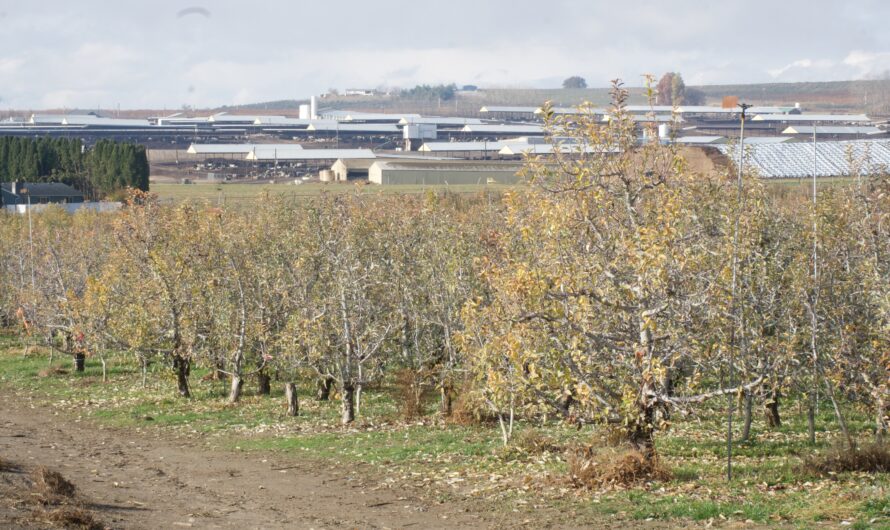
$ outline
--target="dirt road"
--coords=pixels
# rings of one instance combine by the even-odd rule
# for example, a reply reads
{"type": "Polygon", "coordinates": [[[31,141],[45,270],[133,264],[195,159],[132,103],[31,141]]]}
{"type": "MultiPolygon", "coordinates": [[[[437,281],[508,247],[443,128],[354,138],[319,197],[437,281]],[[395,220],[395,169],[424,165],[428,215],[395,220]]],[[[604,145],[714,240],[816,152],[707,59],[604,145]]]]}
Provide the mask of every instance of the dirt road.
{"type": "MultiPolygon", "coordinates": [[[[161,434],[146,434],[103,427],[91,422],[79,421],[41,406],[27,396],[13,396],[9,389],[0,388],[0,458],[26,466],[41,465],[57,470],[76,485],[100,519],[115,528],[321,528],[477,528],[510,526],[511,522],[458,503],[438,503],[433,492],[401,486],[391,488],[379,480],[379,471],[359,465],[346,469],[276,454],[231,452],[207,449],[200,441],[163,438],[161,434]]],[[[0,527],[8,528],[14,523],[0,515],[0,527]]]]}

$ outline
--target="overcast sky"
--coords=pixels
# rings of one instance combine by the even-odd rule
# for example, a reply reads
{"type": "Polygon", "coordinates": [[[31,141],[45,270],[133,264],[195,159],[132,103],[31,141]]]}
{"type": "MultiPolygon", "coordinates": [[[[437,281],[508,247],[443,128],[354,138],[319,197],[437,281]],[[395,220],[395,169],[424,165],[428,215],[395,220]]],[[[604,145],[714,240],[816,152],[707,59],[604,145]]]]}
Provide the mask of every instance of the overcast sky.
{"type": "Polygon", "coordinates": [[[664,0],[658,1],[486,0],[394,1],[381,0],[275,1],[200,1],[0,0],[0,108],[28,109],[68,107],[178,108],[185,104],[201,107],[306,97],[333,88],[393,86],[408,87],[421,83],[452,82],[490,87],[556,87],[569,75],[583,75],[591,86],[603,86],[617,76],[636,86],[643,72],[681,71],[687,84],[705,84],[856,79],[890,77],[890,0],[664,0]]]}

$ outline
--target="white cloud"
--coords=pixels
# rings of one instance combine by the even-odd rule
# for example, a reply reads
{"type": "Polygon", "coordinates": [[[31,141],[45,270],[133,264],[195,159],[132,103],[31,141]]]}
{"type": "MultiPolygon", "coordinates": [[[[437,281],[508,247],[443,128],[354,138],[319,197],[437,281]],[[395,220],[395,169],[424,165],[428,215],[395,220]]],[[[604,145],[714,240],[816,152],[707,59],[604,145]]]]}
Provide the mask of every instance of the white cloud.
{"type": "Polygon", "coordinates": [[[856,73],[856,78],[870,78],[878,75],[882,75],[890,69],[890,52],[870,52],[859,50],[853,50],[843,60],[843,64],[852,68],[856,73]]]}

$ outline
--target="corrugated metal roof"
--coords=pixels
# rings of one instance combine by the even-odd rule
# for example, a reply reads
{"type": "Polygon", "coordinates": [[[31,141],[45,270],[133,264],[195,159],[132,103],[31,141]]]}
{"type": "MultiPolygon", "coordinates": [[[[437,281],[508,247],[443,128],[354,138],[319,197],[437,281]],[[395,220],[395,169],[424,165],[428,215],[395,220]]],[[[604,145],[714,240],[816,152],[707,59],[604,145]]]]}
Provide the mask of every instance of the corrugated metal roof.
{"type": "Polygon", "coordinates": [[[816,134],[843,135],[875,135],[884,134],[886,132],[876,127],[848,126],[812,126],[797,125],[789,127],[782,131],[782,134],[787,134],[812,135],[815,128],[816,134]]]}
{"type": "MultiPolygon", "coordinates": [[[[818,142],[816,148],[816,174],[821,177],[850,175],[851,171],[848,155],[852,154],[855,160],[862,161],[862,170],[867,173],[877,173],[885,171],[890,165],[890,140],[854,140],[844,141],[818,142]]],[[[805,178],[813,175],[814,147],[811,142],[789,142],[778,144],[753,145],[746,148],[745,166],[754,169],[759,176],[765,178],[805,178]]],[[[730,145],[720,145],[716,148],[730,158],[734,163],[738,163],[738,149],[730,145]]]]}
{"type": "Polygon", "coordinates": [[[187,152],[191,154],[246,154],[254,150],[256,147],[286,150],[302,149],[302,146],[298,144],[193,144],[188,148],[187,152]]]}
{"type": "Polygon", "coordinates": [[[527,142],[492,141],[490,142],[426,142],[418,149],[423,152],[455,152],[466,151],[468,152],[497,151],[509,144],[513,143],[517,144],[528,145],[527,142]]]}
{"type": "Polygon", "coordinates": [[[130,119],[104,118],[76,116],[66,116],[61,123],[64,125],[71,125],[73,126],[84,125],[92,127],[147,127],[150,125],[148,119],[130,119]]]}
{"type": "Polygon", "coordinates": [[[261,146],[256,146],[245,158],[246,160],[257,161],[288,160],[329,160],[363,158],[376,158],[374,152],[369,149],[295,149],[285,150],[267,149],[261,146]]]}
{"type": "Polygon", "coordinates": [[[854,115],[832,114],[758,114],[752,118],[752,121],[779,122],[833,122],[852,123],[869,122],[870,120],[866,115],[862,114],[854,115]]]}
{"type": "Polygon", "coordinates": [[[774,144],[783,143],[792,141],[794,139],[791,137],[765,137],[754,136],[750,137],[746,137],[744,140],[744,145],[774,144]]]}
{"type": "Polygon", "coordinates": [[[412,124],[424,124],[447,125],[458,125],[483,124],[482,120],[475,118],[451,117],[407,117],[400,120],[399,124],[403,125],[412,124]]]}
{"type": "Polygon", "coordinates": [[[484,106],[480,109],[480,113],[520,113],[533,114],[537,111],[539,107],[513,106],[484,106]]]}
{"type": "Polygon", "coordinates": [[[307,128],[308,131],[328,132],[355,132],[378,133],[398,133],[402,131],[396,124],[378,123],[353,123],[331,122],[326,123],[318,122],[313,122],[307,128]]]}
{"type": "Polygon", "coordinates": [[[587,146],[582,149],[580,145],[572,145],[560,144],[555,146],[552,144],[508,144],[499,151],[499,154],[509,156],[522,155],[526,154],[530,155],[549,154],[556,152],[568,154],[579,154],[614,153],[619,151],[616,149],[601,147],[587,146]]]}
{"type": "Polygon", "coordinates": [[[708,144],[721,143],[726,141],[726,138],[721,136],[685,136],[683,137],[679,137],[675,139],[675,143],[692,145],[693,144],[708,144]]]}
{"type": "Polygon", "coordinates": [[[480,125],[466,125],[460,131],[470,133],[493,134],[515,134],[544,135],[544,129],[541,125],[527,124],[484,124],[480,125]]]}

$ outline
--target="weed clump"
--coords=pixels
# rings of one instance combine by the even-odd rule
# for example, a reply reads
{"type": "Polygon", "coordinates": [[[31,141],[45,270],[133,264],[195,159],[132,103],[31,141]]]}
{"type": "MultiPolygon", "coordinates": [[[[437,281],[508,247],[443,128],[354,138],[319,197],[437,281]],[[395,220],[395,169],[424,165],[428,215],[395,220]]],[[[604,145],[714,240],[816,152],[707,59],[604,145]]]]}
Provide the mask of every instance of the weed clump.
{"type": "Polygon", "coordinates": [[[514,444],[517,449],[527,454],[534,455],[538,455],[546,453],[557,453],[562,451],[563,449],[553,438],[546,435],[536,429],[526,429],[519,433],[515,440],[514,444]]]}
{"type": "Polygon", "coordinates": [[[41,467],[35,470],[32,476],[34,483],[34,488],[46,497],[63,497],[70,498],[74,496],[76,492],[75,485],[63,477],[60,473],[41,467]]]}
{"type": "Polygon", "coordinates": [[[607,447],[603,448],[588,446],[570,452],[567,461],[572,483],[577,487],[596,488],[618,486],[618,487],[631,486],[645,482],[669,480],[672,475],[657,455],[647,458],[641,451],[628,447],[619,448],[607,447]]]}
{"type": "Polygon", "coordinates": [[[59,367],[52,367],[41,370],[37,375],[41,378],[45,378],[55,376],[65,375],[69,374],[69,371],[63,368],[59,367]]]}
{"type": "Polygon", "coordinates": [[[425,411],[424,403],[429,389],[428,380],[428,375],[424,373],[409,369],[403,369],[396,372],[394,384],[395,388],[394,396],[398,403],[401,417],[408,420],[415,419],[424,415],[425,411]]]}
{"type": "Polygon", "coordinates": [[[823,454],[815,455],[806,458],[803,465],[804,470],[822,475],[854,471],[874,473],[884,473],[890,471],[890,444],[872,443],[851,448],[846,446],[837,446],[833,447],[823,454]]]}
{"type": "Polygon", "coordinates": [[[81,508],[67,506],[46,512],[38,517],[54,525],[66,528],[74,528],[82,530],[103,530],[106,526],[98,521],[91,512],[81,508]]]}
{"type": "Polygon", "coordinates": [[[473,392],[460,392],[454,400],[452,414],[448,419],[450,423],[466,426],[479,425],[489,425],[497,422],[497,417],[491,410],[487,403],[480,396],[473,392]]]}

